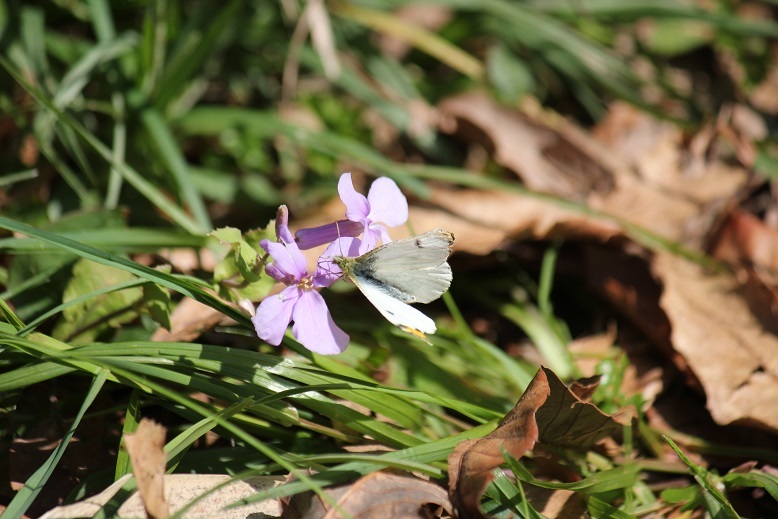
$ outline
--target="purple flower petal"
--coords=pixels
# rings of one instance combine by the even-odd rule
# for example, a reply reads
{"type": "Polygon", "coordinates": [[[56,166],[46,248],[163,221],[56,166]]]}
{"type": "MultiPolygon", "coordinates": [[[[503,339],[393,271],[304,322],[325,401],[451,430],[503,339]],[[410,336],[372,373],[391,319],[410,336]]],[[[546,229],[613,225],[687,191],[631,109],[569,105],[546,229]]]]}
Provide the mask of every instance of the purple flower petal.
{"type": "Polygon", "coordinates": [[[259,305],[255,314],[251,319],[254,325],[257,335],[262,339],[268,343],[277,346],[280,344],[289,323],[291,319],[294,308],[299,301],[302,291],[296,287],[288,287],[278,294],[265,298],[259,305]]]}
{"type": "Polygon", "coordinates": [[[367,199],[369,204],[369,213],[367,217],[374,222],[381,222],[385,224],[389,227],[395,227],[404,224],[408,218],[408,205],[406,199],[395,182],[387,177],[380,177],[373,182],[370,188],[367,199]]]}
{"type": "MultiPolygon", "coordinates": [[[[273,242],[266,240],[262,240],[259,245],[269,253],[273,260],[276,268],[285,273],[297,282],[308,275],[307,267],[305,258],[302,254],[294,241],[289,243],[273,242]]],[[[274,278],[278,279],[275,275],[274,278]]]]}
{"type": "Polygon", "coordinates": [[[304,292],[294,306],[293,317],[294,322],[293,329],[294,336],[303,346],[311,351],[325,355],[339,354],[345,350],[349,341],[349,336],[338,327],[334,322],[323,298],[318,292],[312,290],[304,292]]]}
{"type": "Polygon", "coordinates": [[[279,241],[288,243],[294,241],[294,239],[288,227],[288,208],[284,205],[280,205],[277,213],[275,227],[276,236],[279,241]]]}
{"type": "Polygon", "coordinates": [[[392,242],[392,240],[388,233],[388,231],[385,226],[378,224],[373,224],[371,227],[374,231],[379,233],[382,243],[384,244],[392,242]]]}
{"type": "Polygon", "coordinates": [[[320,259],[312,279],[313,281],[313,287],[318,288],[326,288],[332,285],[342,277],[342,269],[329,259],[320,259]]]}
{"type": "Polygon", "coordinates": [[[281,282],[287,285],[292,285],[297,283],[297,281],[294,277],[283,271],[274,264],[270,263],[265,266],[265,272],[271,277],[277,281],[281,282]]]}
{"type": "Polygon", "coordinates": [[[355,191],[350,173],[345,173],[339,178],[338,189],[340,197],[346,206],[346,218],[355,222],[360,222],[365,219],[370,211],[370,206],[366,197],[355,191]]]}
{"type": "Polygon", "coordinates": [[[341,220],[337,222],[313,228],[300,229],[295,234],[295,239],[300,249],[303,250],[310,249],[336,240],[340,237],[349,237],[357,236],[363,232],[364,227],[362,223],[349,220],[341,220]]]}
{"type": "Polygon", "coordinates": [[[359,255],[359,247],[361,240],[351,237],[345,238],[341,238],[331,243],[319,257],[317,268],[313,278],[314,286],[319,287],[327,287],[331,285],[343,276],[341,268],[331,260],[337,256],[355,257],[359,255]]]}
{"type": "Polygon", "coordinates": [[[367,228],[363,234],[361,242],[359,245],[358,253],[361,255],[374,248],[375,248],[381,235],[379,231],[378,231],[373,228],[367,228]]]}
{"type": "Polygon", "coordinates": [[[319,259],[320,263],[323,261],[332,260],[330,259],[337,256],[352,257],[360,256],[359,249],[361,241],[359,238],[351,237],[343,237],[334,241],[324,250],[319,259]]]}

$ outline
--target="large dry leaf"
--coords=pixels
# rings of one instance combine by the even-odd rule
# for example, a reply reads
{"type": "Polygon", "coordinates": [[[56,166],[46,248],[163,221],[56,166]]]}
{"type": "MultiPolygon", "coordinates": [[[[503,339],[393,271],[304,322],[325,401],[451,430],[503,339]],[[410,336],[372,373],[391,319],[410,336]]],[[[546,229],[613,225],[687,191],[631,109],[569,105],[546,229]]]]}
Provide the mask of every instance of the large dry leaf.
{"type": "Polygon", "coordinates": [[[166,519],[169,515],[168,503],[165,501],[164,478],[166,471],[166,455],[163,451],[167,429],[151,420],[144,418],[140,423],[136,432],[125,436],[125,445],[130,458],[134,474],[138,482],[139,493],[143,501],[146,512],[152,519],[166,519]]]}
{"type": "Polygon", "coordinates": [[[673,346],[683,357],[686,363],[699,381],[707,397],[707,406],[714,420],[720,424],[754,424],[778,432],[778,337],[765,331],[737,291],[739,284],[732,275],[705,272],[699,265],[667,254],[657,254],[653,265],[655,273],[665,286],[660,303],[671,323],[671,338],[673,346]]]}
{"type": "Polygon", "coordinates": [[[221,323],[235,323],[232,319],[226,317],[218,311],[193,299],[185,298],[175,307],[171,314],[171,329],[158,328],[152,336],[152,340],[163,342],[192,342],[204,332],[221,323]]]}
{"type": "Polygon", "coordinates": [[[597,386],[593,379],[572,384],[568,389],[550,369],[541,367],[514,408],[505,417],[496,430],[480,439],[465,441],[458,445],[449,457],[449,491],[457,507],[469,517],[484,517],[480,509],[480,497],[494,477],[492,471],[504,462],[503,450],[518,460],[538,442],[551,446],[587,449],[597,441],[620,430],[622,426],[592,404],[585,402],[597,386]]]}
{"type": "Polygon", "coordinates": [[[722,225],[716,240],[711,247],[711,255],[725,261],[736,269],[738,280],[743,282],[741,293],[748,302],[751,310],[765,328],[773,333],[778,333],[778,229],[770,226],[752,214],[737,210],[733,210],[722,225]]]}
{"type": "MultiPolygon", "coordinates": [[[[657,120],[624,105],[616,105],[599,128],[600,141],[560,117],[537,109],[509,110],[480,93],[467,93],[444,100],[439,108],[454,124],[444,125],[442,129],[457,133],[470,141],[481,139],[483,145],[492,150],[498,163],[515,172],[529,189],[553,194],[574,200],[654,232],[670,240],[697,243],[706,236],[716,216],[723,208],[721,202],[736,196],[747,181],[749,174],[742,168],[729,166],[721,161],[710,161],[687,154],[682,145],[685,137],[677,127],[657,120]]],[[[489,212],[499,214],[505,206],[493,206],[489,212]]]]}
{"type": "Polygon", "coordinates": [[[444,510],[450,517],[453,508],[444,489],[437,484],[414,477],[384,472],[376,472],[363,477],[351,484],[327,489],[327,493],[338,506],[334,507],[328,502],[312,492],[297,494],[286,500],[282,500],[283,506],[282,518],[287,519],[334,519],[344,517],[371,519],[398,518],[405,519],[430,517],[427,511],[444,510]]]}
{"type": "MultiPolygon", "coordinates": [[[[165,498],[174,513],[201,496],[206,495],[182,515],[183,519],[207,519],[215,517],[222,519],[272,519],[280,516],[276,499],[271,499],[227,509],[225,507],[255,494],[283,483],[284,478],[276,476],[259,476],[236,481],[230,475],[215,475],[173,474],[164,476],[165,498]]],[[[116,482],[99,494],[70,505],[53,508],[40,519],[59,519],[88,518],[92,517],[113,498],[131,476],[127,475],[116,482]]],[[[145,517],[144,503],[137,491],[136,492],[119,507],[116,516],[120,518],[132,518],[145,517]]]]}
{"type": "Polygon", "coordinates": [[[588,513],[586,502],[581,493],[569,490],[556,489],[556,490],[542,488],[530,485],[525,485],[524,490],[527,499],[538,512],[545,517],[557,519],[587,519],[591,516],[588,513]]]}
{"type": "Polygon", "coordinates": [[[451,133],[457,132],[469,142],[479,142],[493,153],[495,161],[518,174],[530,190],[556,194],[570,199],[581,200],[590,192],[606,193],[613,188],[614,172],[619,166],[606,153],[600,144],[549,112],[539,113],[539,117],[533,117],[529,113],[507,109],[483,93],[472,92],[451,97],[442,101],[438,107],[444,117],[442,129],[451,133]]]}

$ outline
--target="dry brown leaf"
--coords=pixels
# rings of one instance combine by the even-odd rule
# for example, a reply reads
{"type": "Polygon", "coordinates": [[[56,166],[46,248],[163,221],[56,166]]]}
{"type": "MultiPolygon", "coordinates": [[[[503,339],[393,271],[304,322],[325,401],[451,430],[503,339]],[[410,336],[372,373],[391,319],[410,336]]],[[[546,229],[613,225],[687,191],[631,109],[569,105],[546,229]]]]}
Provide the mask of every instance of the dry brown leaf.
{"type": "Polygon", "coordinates": [[[472,439],[460,443],[448,458],[449,474],[449,492],[460,513],[464,512],[466,517],[480,518],[484,516],[480,508],[480,499],[487,486],[494,478],[492,471],[504,462],[503,449],[512,456],[518,459],[533,447],[539,436],[538,425],[534,415],[548,398],[550,391],[545,371],[541,369],[537,373],[514,408],[506,416],[496,430],[480,439],[472,439]]]}
{"type": "MultiPolygon", "coordinates": [[[[440,112],[449,117],[449,127],[443,126],[444,131],[456,131],[470,141],[487,140],[483,145],[493,150],[496,162],[517,173],[528,188],[583,202],[588,206],[654,232],[667,239],[689,243],[700,243],[708,234],[725,201],[731,200],[747,182],[749,174],[742,168],[729,166],[722,162],[688,152],[685,148],[685,137],[677,127],[657,120],[626,105],[616,104],[598,129],[601,141],[596,140],[576,126],[552,113],[526,109],[522,112],[507,109],[480,93],[469,93],[446,99],[440,105],[440,112]]],[[[489,214],[499,215],[504,208],[501,204],[486,209],[489,214]]],[[[556,220],[555,225],[563,227],[569,222],[556,220]]]]}
{"type": "Polygon", "coordinates": [[[472,92],[451,97],[442,101],[439,106],[441,114],[449,119],[442,122],[442,130],[450,133],[457,132],[469,142],[479,142],[494,154],[494,159],[503,166],[517,173],[528,188],[534,191],[556,194],[572,200],[581,200],[590,192],[606,193],[613,188],[613,167],[617,167],[608,157],[601,145],[581,131],[546,112],[542,113],[545,121],[516,110],[511,110],[497,103],[484,93],[472,92]]]}
{"type": "Polygon", "coordinates": [[[137,430],[134,434],[129,434],[124,437],[126,448],[130,458],[134,474],[138,483],[138,489],[148,515],[153,519],[164,519],[170,516],[168,506],[165,500],[164,483],[164,478],[166,471],[166,455],[163,450],[165,442],[166,429],[152,420],[144,418],[140,423],[137,430]]]}
{"type": "Polygon", "coordinates": [[[190,298],[186,298],[181,300],[171,313],[171,331],[166,330],[160,327],[152,335],[152,341],[169,342],[189,342],[194,340],[204,332],[222,322],[234,322],[215,309],[190,298]]]}
{"type": "Polygon", "coordinates": [[[573,383],[568,389],[550,369],[541,367],[514,408],[505,417],[496,430],[480,439],[468,440],[459,444],[449,457],[449,492],[458,509],[464,512],[467,517],[484,517],[480,509],[480,497],[494,477],[492,471],[504,462],[503,450],[518,460],[539,441],[544,445],[587,449],[597,441],[620,430],[622,426],[603,413],[595,406],[582,400],[588,398],[597,386],[597,378],[592,378],[573,383]]]}
{"type": "Polygon", "coordinates": [[[726,262],[734,267],[739,280],[743,283],[741,293],[748,302],[751,310],[765,328],[773,333],[778,333],[778,229],[769,226],[752,214],[738,210],[733,210],[723,224],[715,242],[711,247],[711,255],[726,262]]]}
{"type": "Polygon", "coordinates": [[[554,490],[537,487],[530,485],[525,485],[524,490],[527,499],[537,511],[545,517],[557,519],[585,519],[589,517],[586,503],[581,494],[575,491],[558,489],[554,490]]]}
{"type": "Polygon", "coordinates": [[[599,383],[599,377],[592,377],[574,382],[568,388],[550,369],[542,367],[547,377],[550,393],[548,398],[535,415],[539,429],[539,442],[546,445],[587,449],[602,438],[616,434],[622,429],[622,425],[601,411],[593,404],[587,402],[599,383]]]}
{"type": "Polygon", "coordinates": [[[756,425],[778,432],[778,337],[765,331],[737,292],[739,285],[732,275],[707,273],[697,264],[663,253],[658,253],[653,264],[654,271],[665,287],[659,303],[671,322],[671,340],[676,351],[682,355],[686,363],[699,381],[707,397],[707,407],[715,421],[720,424],[738,423],[745,425],[756,425]]]}
{"type": "MultiPolygon", "coordinates": [[[[280,516],[276,499],[270,499],[227,509],[225,507],[245,498],[283,483],[284,478],[275,476],[259,476],[236,481],[229,475],[207,474],[203,475],[187,474],[171,474],[164,477],[165,496],[172,512],[179,511],[195,499],[207,494],[183,514],[183,519],[208,519],[215,517],[222,519],[272,519],[280,516]]],[[[126,475],[99,494],[70,505],[55,508],[46,513],[41,519],[67,519],[92,517],[116,495],[131,475],[126,475]]],[[[137,491],[119,506],[116,516],[122,518],[145,517],[144,503],[137,491]]]]}
{"type": "Polygon", "coordinates": [[[443,510],[451,516],[453,508],[445,490],[437,484],[414,477],[386,472],[376,472],[363,477],[351,484],[327,489],[326,492],[346,515],[342,515],[339,510],[312,492],[294,495],[290,499],[282,501],[282,518],[287,519],[334,519],[348,516],[369,519],[399,518],[404,519],[431,517],[424,510],[443,510]]]}
{"type": "Polygon", "coordinates": [[[721,235],[713,247],[714,256],[734,265],[752,265],[758,269],[778,275],[778,230],[767,225],[752,214],[739,210],[733,210],[723,224],[720,233],[721,235]]]}

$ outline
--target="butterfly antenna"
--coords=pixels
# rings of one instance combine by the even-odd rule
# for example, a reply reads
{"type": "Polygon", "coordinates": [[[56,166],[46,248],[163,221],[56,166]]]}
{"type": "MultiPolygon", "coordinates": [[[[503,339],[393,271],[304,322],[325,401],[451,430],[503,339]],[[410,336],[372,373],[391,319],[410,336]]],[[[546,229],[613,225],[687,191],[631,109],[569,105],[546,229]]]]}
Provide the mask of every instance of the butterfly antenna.
{"type": "MultiPolygon", "coordinates": [[[[338,238],[338,243],[340,250],[341,254],[339,255],[343,256],[342,249],[341,237],[339,228],[339,224],[336,220],[335,225],[338,238]]],[[[332,274],[333,272],[331,267],[327,267],[328,273],[332,274]]],[[[317,268],[322,264],[321,257],[317,263],[317,268]]],[[[332,265],[333,261],[332,262],[331,257],[329,261],[323,261],[332,265]]],[[[342,279],[342,271],[340,277],[342,279]]]]}
{"type": "Polygon", "coordinates": [[[342,245],[340,232],[339,227],[339,223],[337,220],[335,223],[338,237],[338,242],[340,250],[340,255],[343,256],[344,256],[342,249],[342,245]]]}

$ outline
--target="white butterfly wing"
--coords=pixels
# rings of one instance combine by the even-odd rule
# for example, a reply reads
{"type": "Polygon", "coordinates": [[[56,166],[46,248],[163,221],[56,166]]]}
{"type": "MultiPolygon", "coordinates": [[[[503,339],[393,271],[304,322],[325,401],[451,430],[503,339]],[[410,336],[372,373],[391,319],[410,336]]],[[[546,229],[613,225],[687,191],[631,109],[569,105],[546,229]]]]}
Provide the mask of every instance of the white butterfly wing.
{"type": "Polygon", "coordinates": [[[365,260],[382,263],[382,267],[401,269],[407,268],[421,264],[436,265],[444,263],[450,254],[454,239],[453,234],[441,229],[434,229],[424,234],[387,243],[364,254],[365,260]]]}
{"type": "Polygon", "coordinates": [[[388,243],[369,252],[359,258],[359,262],[355,265],[354,272],[357,276],[374,281],[378,285],[382,285],[387,288],[388,295],[407,303],[428,303],[440,297],[451,286],[452,274],[450,267],[446,261],[450,253],[454,238],[452,233],[438,228],[419,236],[388,243]]]}
{"type": "Polygon", "coordinates": [[[383,291],[382,287],[369,280],[357,278],[356,285],[365,296],[379,311],[384,317],[394,325],[423,339],[425,334],[435,334],[436,326],[433,320],[414,308],[400,301],[383,291]]]}

